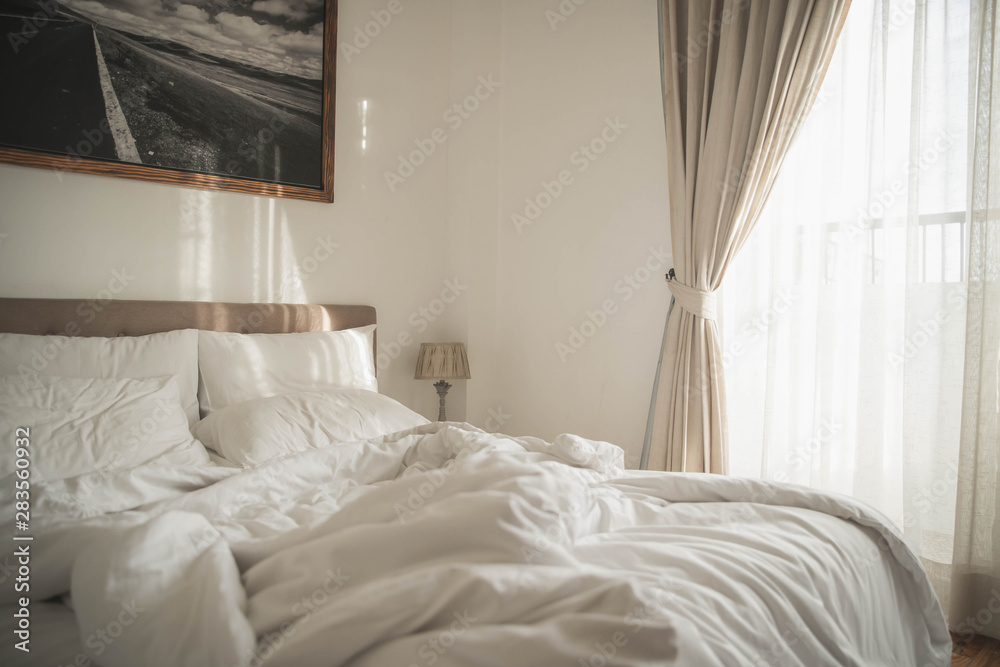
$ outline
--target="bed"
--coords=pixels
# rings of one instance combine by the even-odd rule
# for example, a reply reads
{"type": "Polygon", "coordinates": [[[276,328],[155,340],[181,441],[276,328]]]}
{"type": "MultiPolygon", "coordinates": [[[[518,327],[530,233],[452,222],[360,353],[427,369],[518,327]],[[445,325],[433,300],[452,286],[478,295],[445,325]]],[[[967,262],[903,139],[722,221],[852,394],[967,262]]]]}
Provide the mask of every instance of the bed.
{"type": "Polygon", "coordinates": [[[625,471],[621,448],[566,434],[553,440],[490,434],[465,423],[432,423],[378,392],[374,361],[375,311],[371,307],[23,299],[0,299],[0,428],[8,445],[0,465],[4,558],[0,566],[4,665],[360,665],[697,665],[886,665],[940,667],[950,664],[951,643],[942,612],[918,561],[883,516],[857,501],[796,486],[697,474],[625,471]]]}

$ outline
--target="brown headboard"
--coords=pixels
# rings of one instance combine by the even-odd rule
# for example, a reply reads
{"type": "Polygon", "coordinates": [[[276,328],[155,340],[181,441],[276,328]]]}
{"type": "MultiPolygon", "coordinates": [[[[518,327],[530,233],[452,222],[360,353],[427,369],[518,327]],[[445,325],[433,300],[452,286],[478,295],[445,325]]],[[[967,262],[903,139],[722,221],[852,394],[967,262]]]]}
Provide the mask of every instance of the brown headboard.
{"type": "Polygon", "coordinates": [[[0,333],[17,333],[43,335],[98,336],[105,337],[142,335],[185,328],[246,333],[294,333],[324,330],[334,331],[376,324],[375,307],[348,305],[262,304],[167,301],[0,298],[0,333]]]}

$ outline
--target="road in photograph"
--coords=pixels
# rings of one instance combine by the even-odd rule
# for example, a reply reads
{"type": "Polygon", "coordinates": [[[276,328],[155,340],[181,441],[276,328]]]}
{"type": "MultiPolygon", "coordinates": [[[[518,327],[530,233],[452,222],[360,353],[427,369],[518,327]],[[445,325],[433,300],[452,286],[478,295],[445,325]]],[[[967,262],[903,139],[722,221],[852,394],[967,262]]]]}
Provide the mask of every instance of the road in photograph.
{"type": "MultiPolygon", "coordinates": [[[[93,27],[75,20],[60,19],[50,21],[24,42],[19,42],[16,54],[9,43],[0,48],[0,86],[5,100],[0,106],[0,144],[17,147],[32,148],[58,153],[74,152],[78,144],[86,140],[85,133],[99,133],[106,114],[97,65],[93,27]]],[[[17,6],[4,6],[0,21],[0,35],[20,34],[23,24],[23,12],[16,12],[17,6]]],[[[113,159],[117,158],[113,142],[109,139],[92,146],[92,156],[113,159]]]]}

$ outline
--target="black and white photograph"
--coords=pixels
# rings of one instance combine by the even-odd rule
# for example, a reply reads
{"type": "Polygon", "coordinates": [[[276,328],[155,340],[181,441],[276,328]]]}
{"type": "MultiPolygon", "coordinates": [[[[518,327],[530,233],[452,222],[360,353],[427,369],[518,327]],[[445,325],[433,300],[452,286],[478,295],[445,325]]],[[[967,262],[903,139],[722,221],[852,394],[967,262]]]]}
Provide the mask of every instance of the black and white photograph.
{"type": "Polygon", "coordinates": [[[323,186],[324,34],[327,14],[325,0],[5,0],[0,6],[0,27],[7,43],[0,57],[0,83],[9,101],[0,109],[0,145],[64,156],[64,163],[100,160],[317,189],[323,186]]]}

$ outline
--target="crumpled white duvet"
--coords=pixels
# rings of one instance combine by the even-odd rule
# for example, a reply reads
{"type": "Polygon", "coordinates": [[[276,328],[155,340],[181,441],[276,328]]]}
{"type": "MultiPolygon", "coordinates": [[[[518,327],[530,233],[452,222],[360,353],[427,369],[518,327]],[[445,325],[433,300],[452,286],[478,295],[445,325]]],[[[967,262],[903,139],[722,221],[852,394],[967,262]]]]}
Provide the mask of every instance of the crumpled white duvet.
{"type": "Polygon", "coordinates": [[[950,663],[950,640],[938,603],[916,558],[874,510],[854,501],[797,487],[715,476],[625,472],[619,448],[566,435],[549,444],[537,439],[493,436],[465,424],[432,424],[371,441],[332,446],[296,454],[247,471],[161,467],[114,481],[126,507],[145,496],[157,499],[132,511],[103,513],[109,503],[64,503],[33,542],[32,598],[38,600],[70,593],[81,638],[91,660],[108,667],[172,665],[212,666],[449,665],[773,665],[944,666],[950,663]]]}

